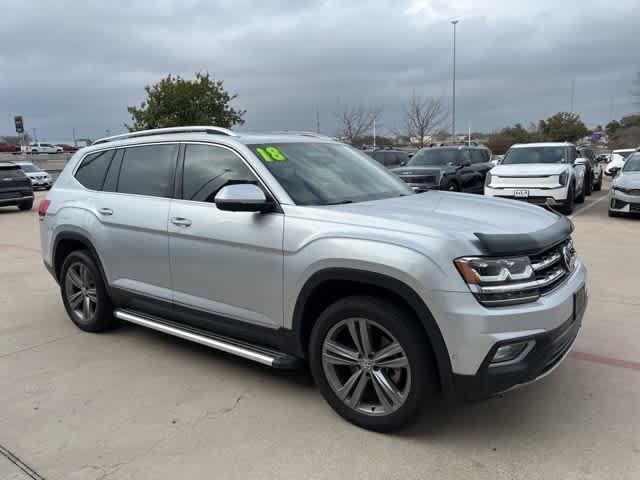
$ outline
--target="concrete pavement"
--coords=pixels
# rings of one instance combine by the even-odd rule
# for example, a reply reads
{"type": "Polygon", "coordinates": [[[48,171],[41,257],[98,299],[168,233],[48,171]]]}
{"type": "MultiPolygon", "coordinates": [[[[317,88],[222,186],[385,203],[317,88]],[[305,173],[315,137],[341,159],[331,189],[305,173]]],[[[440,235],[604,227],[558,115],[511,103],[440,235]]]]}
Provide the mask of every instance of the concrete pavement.
{"type": "MultiPolygon", "coordinates": [[[[170,479],[213,478],[236,479],[268,478],[501,479],[640,479],[640,305],[638,239],[640,228],[639,219],[607,218],[605,192],[594,194],[573,216],[578,254],[589,269],[590,303],[574,353],[554,373],[538,383],[480,403],[435,406],[408,430],[390,436],[370,433],[346,423],[328,408],[306,373],[279,372],[164,335],[129,325],[107,334],[95,335],[79,331],[66,316],[56,284],[43,268],[39,253],[37,213],[0,207],[0,443],[47,479],[170,479]]],[[[10,467],[0,456],[0,478],[12,478],[10,467]]]]}

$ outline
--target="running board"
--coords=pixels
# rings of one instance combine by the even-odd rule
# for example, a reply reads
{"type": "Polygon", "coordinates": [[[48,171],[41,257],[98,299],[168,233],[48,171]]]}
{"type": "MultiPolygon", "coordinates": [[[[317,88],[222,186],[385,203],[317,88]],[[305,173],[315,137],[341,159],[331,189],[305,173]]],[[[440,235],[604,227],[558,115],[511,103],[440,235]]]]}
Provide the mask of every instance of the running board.
{"type": "Polygon", "coordinates": [[[294,369],[300,367],[300,360],[296,357],[273,349],[226,337],[184,326],[162,319],[130,310],[116,309],[113,314],[118,319],[145,327],[186,340],[196,343],[268,366],[280,369],[294,369]]]}

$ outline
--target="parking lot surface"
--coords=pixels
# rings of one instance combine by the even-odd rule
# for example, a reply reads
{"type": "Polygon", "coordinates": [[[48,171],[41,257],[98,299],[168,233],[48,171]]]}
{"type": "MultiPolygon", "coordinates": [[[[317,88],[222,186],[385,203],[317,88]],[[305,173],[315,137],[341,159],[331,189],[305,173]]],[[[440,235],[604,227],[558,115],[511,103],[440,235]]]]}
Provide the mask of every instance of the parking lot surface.
{"type": "MultiPolygon", "coordinates": [[[[638,287],[640,219],[607,218],[606,191],[596,193],[572,215],[579,258],[588,266],[590,302],[574,351],[556,371],[539,382],[480,403],[436,404],[411,428],[389,436],[367,432],[343,421],[325,404],[307,373],[277,371],[129,324],[100,336],[81,331],[67,318],[55,282],[45,270],[40,257],[37,213],[0,207],[0,444],[45,479],[137,479],[246,478],[523,479],[640,479],[640,291],[638,287]]],[[[29,478],[0,452],[0,478],[29,478]]]]}

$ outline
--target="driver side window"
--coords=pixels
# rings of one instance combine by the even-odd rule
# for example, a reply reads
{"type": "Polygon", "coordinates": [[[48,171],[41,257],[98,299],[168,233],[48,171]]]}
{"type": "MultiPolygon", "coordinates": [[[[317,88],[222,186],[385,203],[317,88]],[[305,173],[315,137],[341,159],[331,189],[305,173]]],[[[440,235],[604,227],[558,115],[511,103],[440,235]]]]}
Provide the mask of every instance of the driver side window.
{"type": "Polygon", "coordinates": [[[197,144],[187,144],[185,148],[182,195],[182,199],[204,202],[212,202],[217,192],[226,184],[238,182],[257,182],[257,179],[239,156],[229,149],[217,146],[197,144]]]}

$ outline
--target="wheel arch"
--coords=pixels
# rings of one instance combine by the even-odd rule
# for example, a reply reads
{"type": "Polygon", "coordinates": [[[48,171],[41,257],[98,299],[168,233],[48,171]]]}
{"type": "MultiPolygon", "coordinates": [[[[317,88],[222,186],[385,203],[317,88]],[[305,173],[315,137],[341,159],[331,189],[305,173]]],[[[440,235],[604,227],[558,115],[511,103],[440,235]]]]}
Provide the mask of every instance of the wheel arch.
{"type": "Polygon", "coordinates": [[[417,293],[408,285],[402,281],[384,274],[362,270],[347,268],[328,268],[312,274],[299,293],[294,309],[292,323],[292,332],[295,338],[297,354],[305,358],[308,354],[308,344],[312,328],[321,311],[335,301],[346,296],[361,294],[382,295],[408,308],[420,322],[431,345],[441,388],[444,394],[452,393],[453,383],[452,368],[448,351],[441,332],[429,308],[417,293]]]}
{"type": "Polygon", "coordinates": [[[110,296],[106,275],[99,256],[92,242],[86,234],[73,231],[66,231],[56,235],[53,245],[51,258],[53,271],[55,279],[60,283],[60,277],[62,265],[66,256],[73,251],[81,249],[88,250],[95,261],[99,269],[108,292],[110,296]]]}

